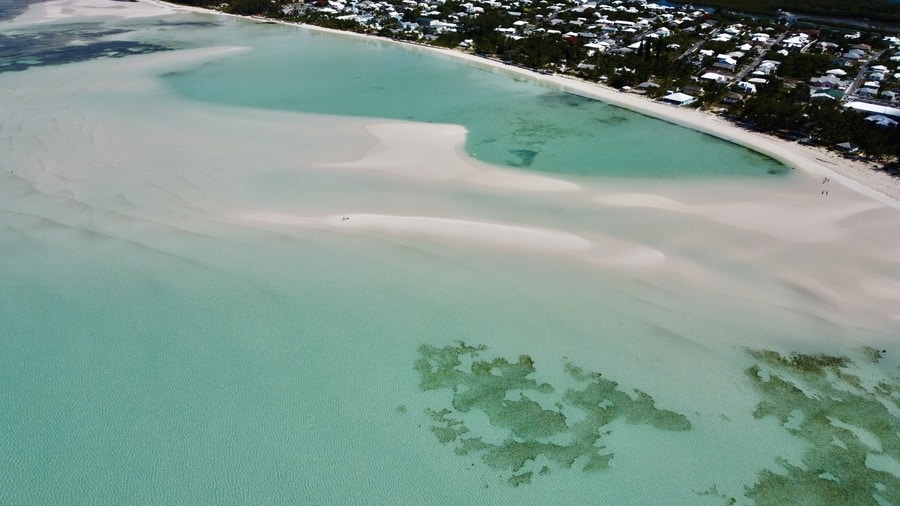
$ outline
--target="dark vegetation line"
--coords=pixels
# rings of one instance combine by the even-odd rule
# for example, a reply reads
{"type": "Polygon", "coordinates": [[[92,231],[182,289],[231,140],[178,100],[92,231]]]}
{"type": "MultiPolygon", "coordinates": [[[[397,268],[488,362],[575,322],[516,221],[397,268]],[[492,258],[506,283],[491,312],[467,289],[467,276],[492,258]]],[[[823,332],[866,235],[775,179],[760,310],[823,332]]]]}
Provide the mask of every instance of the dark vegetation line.
{"type": "Polygon", "coordinates": [[[728,9],[753,14],[775,16],[781,11],[788,11],[794,14],[802,14],[863,20],[880,21],[890,23],[900,23],[900,5],[882,0],[703,0],[693,5],[703,5],[723,9],[728,9]]]}

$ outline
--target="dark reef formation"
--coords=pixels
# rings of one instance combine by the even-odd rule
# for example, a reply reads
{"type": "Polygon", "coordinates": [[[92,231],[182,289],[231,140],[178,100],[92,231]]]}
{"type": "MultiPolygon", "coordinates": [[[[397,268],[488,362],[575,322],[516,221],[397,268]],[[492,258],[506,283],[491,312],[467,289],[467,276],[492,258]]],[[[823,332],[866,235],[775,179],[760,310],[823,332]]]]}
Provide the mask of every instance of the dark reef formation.
{"type": "Polygon", "coordinates": [[[499,357],[488,361],[478,359],[485,346],[471,346],[460,342],[443,348],[421,345],[415,367],[421,375],[420,387],[424,390],[448,389],[452,391],[451,407],[427,411],[434,423],[430,429],[442,443],[452,444],[458,455],[478,455],[487,466],[508,474],[507,480],[514,486],[530,482],[534,475],[549,474],[554,468],[572,468],[578,460],[583,471],[596,471],[606,469],[614,455],[605,451],[601,439],[609,434],[608,424],[620,418],[631,424],[648,424],[666,431],[685,431],[692,427],[685,415],[656,408],[652,397],[640,391],[629,394],[619,390],[616,382],[605,379],[598,373],[589,373],[567,362],[566,371],[578,388],[569,388],[561,392],[548,383],[538,383],[532,376],[536,371],[534,361],[527,355],[521,355],[516,363],[499,357]],[[502,441],[479,434],[467,421],[475,411],[487,416],[494,433],[503,433],[502,441]],[[534,399],[544,399],[543,405],[534,399]]]}
{"type": "MultiPolygon", "coordinates": [[[[747,370],[749,379],[763,397],[753,414],[757,418],[774,416],[790,433],[807,441],[811,445],[803,457],[802,467],[783,461],[778,462],[785,472],[761,471],[755,484],[748,488],[747,495],[759,505],[792,504],[900,504],[900,425],[900,385],[897,381],[870,374],[847,357],[793,354],[786,356],[770,351],[749,351],[758,363],[747,370]]],[[[881,359],[882,351],[866,347],[862,354],[867,361],[876,362],[881,359]]]]}

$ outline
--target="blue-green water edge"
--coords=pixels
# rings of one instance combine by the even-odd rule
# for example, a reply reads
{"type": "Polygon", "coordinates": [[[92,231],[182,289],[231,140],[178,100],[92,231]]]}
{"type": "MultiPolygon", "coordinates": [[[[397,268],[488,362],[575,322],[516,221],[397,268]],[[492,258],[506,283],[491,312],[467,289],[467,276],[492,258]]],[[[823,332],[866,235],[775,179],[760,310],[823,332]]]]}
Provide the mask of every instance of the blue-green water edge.
{"type": "Polygon", "coordinates": [[[783,165],[740,146],[724,145],[720,140],[610,105],[482,69],[377,39],[363,42],[334,35],[262,25],[234,44],[253,46],[254,52],[165,77],[178,91],[192,98],[230,105],[329,114],[464,125],[469,132],[466,149],[474,157],[487,162],[547,172],[592,176],[661,177],[762,176],[787,173],[783,165]]]}

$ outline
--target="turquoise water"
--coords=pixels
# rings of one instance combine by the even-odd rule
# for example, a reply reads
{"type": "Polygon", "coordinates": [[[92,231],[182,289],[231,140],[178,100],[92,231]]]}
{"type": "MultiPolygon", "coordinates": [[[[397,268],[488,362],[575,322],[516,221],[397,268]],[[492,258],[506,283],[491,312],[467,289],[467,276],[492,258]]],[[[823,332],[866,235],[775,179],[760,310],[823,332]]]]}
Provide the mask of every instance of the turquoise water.
{"type": "Polygon", "coordinates": [[[662,177],[761,176],[784,173],[782,165],[741,147],[724,145],[720,140],[687,129],[679,128],[613,106],[485,70],[461,65],[447,58],[375,39],[363,42],[327,34],[264,26],[247,30],[235,44],[250,45],[254,52],[187,72],[167,76],[167,80],[180,92],[192,98],[223,104],[329,114],[459,124],[469,131],[466,151],[482,161],[541,171],[588,176],[662,177]]]}
{"type": "MultiPolygon", "coordinates": [[[[728,144],[637,115],[378,41],[360,41],[208,16],[182,16],[178,27],[153,19],[127,22],[134,39],[181,49],[247,43],[254,52],[174,65],[180,51],[35,68],[0,76],[6,114],[0,134],[0,504],[242,503],[383,504],[694,504],[812,502],[900,502],[896,323],[845,314],[808,296],[765,267],[794,255],[844,259],[831,242],[789,244],[687,213],[599,206],[593,197],[612,191],[672,195],[688,202],[774,199],[801,183],[794,177],[763,177],[772,163],[728,144]],[[616,126],[601,134],[618,139],[602,158],[649,171],[620,179],[546,160],[557,145],[580,146],[560,128],[535,157],[531,169],[571,174],[581,191],[544,194],[320,166],[317,144],[365,150],[359,108],[370,116],[445,122],[450,114],[473,117],[469,131],[501,129],[517,115],[532,129],[564,110],[566,129],[594,113],[616,126]],[[567,231],[592,242],[596,255],[551,254],[443,237],[321,226],[263,226],[240,217],[261,210],[305,217],[347,212],[426,216],[567,231]],[[664,252],[666,264],[644,268],[604,264],[614,239],[664,252]],[[498,107],[486,124],[471,102],[412,98],[418,81],[498,107]],[[691,166],[691,161],[723,177],[722,167],[743,167],[738,178],[693,176],[690,184],[647,167],[691,166]],[[259,112],[247,105],[294,111],[307,95],[317,109],[347,118],[259,112]],[[328,91],[346,80],[348,69],[392,86],[328,91]],[[300,44],[317,63],[300,72],[283,60],[300,44]],[[806,353],[791,361],[745,348],[806,353]],[[663,152],[633,141],[649,133],[667,147],[663,152]],[[821,353],[848,355],[854,363],[814,358],[821,353]],[[256,82],[257,93],[232,81],[256,82]]],[[[847,261],[850,276],[891,278],[892,245],[887,239],[857,266],[847,261]]],[[[469,150],[491,145],[503,162],[526,134],[509,128],[497,142],[470,141],[469,150]]]]}

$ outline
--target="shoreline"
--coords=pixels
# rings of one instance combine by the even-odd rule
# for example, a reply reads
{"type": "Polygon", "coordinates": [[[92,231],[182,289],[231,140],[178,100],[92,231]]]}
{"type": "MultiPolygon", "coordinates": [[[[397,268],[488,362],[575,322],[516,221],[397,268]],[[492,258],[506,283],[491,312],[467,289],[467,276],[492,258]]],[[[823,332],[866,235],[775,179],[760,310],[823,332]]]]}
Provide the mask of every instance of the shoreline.
{"type": "Polygon", "coordinates": [[[580,80],[571,76],[541,74],[526,68],[510,65],[497,60],[450,49],[352,32],[270,18],[232,14],[210,9],[171,3],[160,0],[139,0],[145,5],[152,5],[170,12],[190,12],[239,18],[259,23],[276,24],[343,36],[349,36],[388,42],[458,60],[477,67],[527,79],[544,86],[599,101],[669,123],[694,130],[749,149],[771,158],[790,168],[818,178],[829,178],[854,191],[863,194],[889,206],[900,209],[900,179],[876,170],[873,163],[846,157],[824,148],[804,145],[759,132],[752,132],[713,113],[669,105],[637,95],[625,93],[601,84],[580,80]]]}
{"type": "Polygon", "coordinates": [[[380,37],[276,19],[231,14],[209,9],[174,4],[160,0],[142,0],[170,9],[236,17],[262,23],[278,24],[328,33],[390,42],[459,60],[472,65],[517,76],[570,93],[602,102],[703,133],[746,148],[771,158],[793,169],[798,169],[811,176],[833,179],[844,186],[873,198],[884,204],[900,209],[900,179],[876,170],[873,163],[862,160],[849,159],[837,153],[821,147],[802,145],[759,132],[749,131],[713,113],[666,104],[640,96],[622,92],[601,84],[580,80],[571,76],[541,74],[532,70],[456,50],[380,37]]]}

